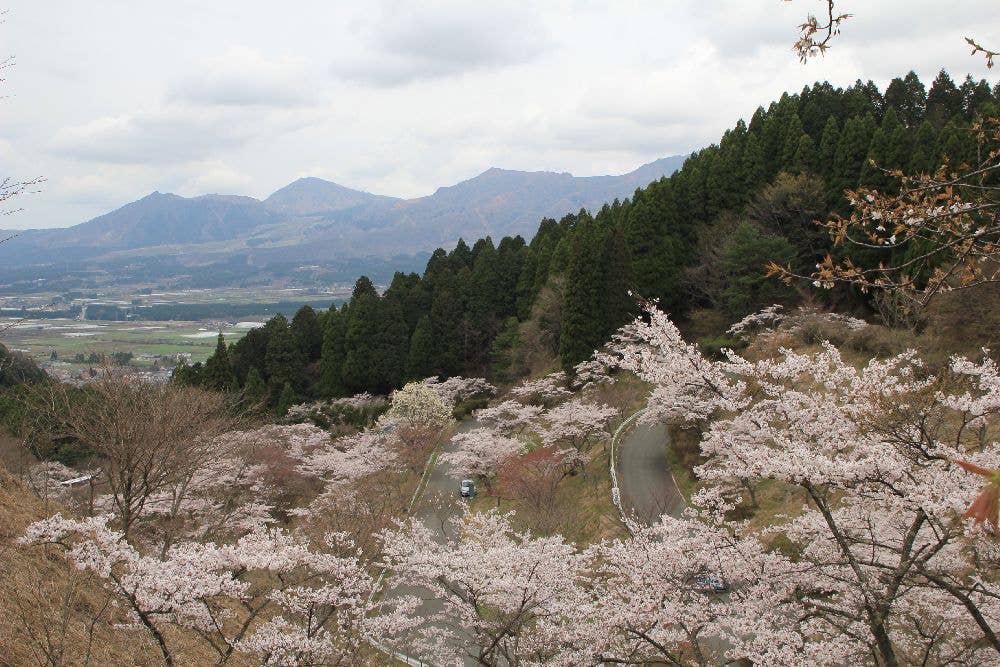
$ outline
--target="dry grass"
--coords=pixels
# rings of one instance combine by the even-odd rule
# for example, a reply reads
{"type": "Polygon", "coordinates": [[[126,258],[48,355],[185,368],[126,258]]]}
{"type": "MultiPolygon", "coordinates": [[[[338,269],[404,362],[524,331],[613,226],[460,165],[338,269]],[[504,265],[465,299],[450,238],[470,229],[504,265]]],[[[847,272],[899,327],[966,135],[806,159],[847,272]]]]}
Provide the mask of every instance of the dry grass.
{"type": "MultiPolygon", "coordinates": [[[[47,517],[52,513],[4,468],[0,468],[0,620],[0,665],[161,665],[158,653],[142,632],[115,626],[125,620],[120,607],[116,606],[96,581],[68,565],[57,548],[23,547],[14,542],[31,522],[47,517]]],[[[211,657],[194,637],[178,637],[174,644],[179,647],[178,664],[204,664],[213,662],[211,657]]]]}

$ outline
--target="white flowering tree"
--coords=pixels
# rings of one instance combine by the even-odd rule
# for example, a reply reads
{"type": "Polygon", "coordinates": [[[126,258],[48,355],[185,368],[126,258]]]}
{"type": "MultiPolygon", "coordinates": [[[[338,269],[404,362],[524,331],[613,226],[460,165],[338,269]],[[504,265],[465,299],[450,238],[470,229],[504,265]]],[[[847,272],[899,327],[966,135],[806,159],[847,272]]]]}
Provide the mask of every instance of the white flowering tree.
{"type": "Polygon", "coordinates": [[[567,387],[568,380],[566,373],[559,371],[534,380],[527,380],[511,389],[511,395],[526,403],[550,406],[567,399],[573,396],[573,392],[567,387]]]}
{"type": "MultiPolygon", "coordinates": [[[[696,471],[708,487],[696,500],[706,507],[718,506],[721,527],[746,545],[739,552],[758,551],[779,537],[784,545],[754,579],[737,568],[746,584],[731,596],[746,607],[727,622],[724,636],[732,646],[729,657],[747,657],[758,663],[784,663],[790,655],[807,656],[810,664],[944,662],[955,660],[972,663],[997,660],[1000,645],[995,631],[1000,620],[1000,590],[995,579],[998,551],[994,534],[967,520],[969,516],[995,527],[1000,445],[984,433],[1000,408],[1000,390],[995,363],[955,359],[944,374],[928,374],[913,351],[857,368],[845,362],[831,345],[812,355],[783,350],[777,358],[751,362],[730,353],[725,362],[708,361],[684,341],[666,316],[654,309],[648,322],[639,320],[625,328],[613,347],[620,364],[656,385],[649,399],[654,413],[688,423],[707,424],[701,451],[708,461],[696,471]],[[758,531],[721,519],[727,506],[717,491],[735,480],[781,484],[802,499],[801,510],[758,531]],[[979,495],[979,481],[962,466],[987,476],[987,488],[979,495]],[[769,612],[760,612],[763,598],[769,612]]],[[[731,559],[720,559],[721,574],[736,566],[731,559]]]]}
{"type": "Polygon", "coordinates": [[[378,419],[378,425],[383,428],[394,425],[405,424],[436,429],[442,429],[453,424],[452,409],[434,388],[421,382],[412,382],[392,393],[390,408],[378,419]]]}
{"type": "MultiPolygon", "coordinates": [[[[365,637],[367,619],[375,610],[369,595],[375,583],[352,545],[333,534],[318,546],[279,530],[256,529],[231,544],[189,543],[172,547],[162,558],[142,555],[109,526],[106,516],[74,521],[58,515],[30,526],[20,542],[28,545],[58,545],[77,569],[95,573],[112,590],[137,626],[142,628],[159,649],[165,664],[173,665],[179,649],[169,629],[179,628],[198,636],[217,654],[220,665],[240,654],[256,656],[263,665],[336,664],[355,659],[365,637]]],[[[414,602],[401,600],[401,609],[414,602]]],[[[391,619],[397,610],[390,610],[385,616],[391,619]]],[[[393,626],[406,627],[398,619],[393,626]]]]}
{"type": "Polygon", "coordinates": [[[444,380],[440,380],[435,376],[423,379],[422,383],[433,389],[445,403],[454,406],[470,398],[477,397],[489,397],[495,395],[497,389],[483,378],[466,378],[459,376],[450,377],[444,380]]]}
{"type": "Polygon", "coordinates": [[[537,538],[512,530],[506,515],[492,512],[484,514],[469,513],[455,520],[452,533],[456,538],[444,544],[423,524],[415,519],[384,535],[384,552],[388,567],[411,584],[426,587],[442,604],[440,610],[425,618],[398,614],[400,625],[394,632],[407,638],[409,648],[437,664],[459,664],[469,658],[481,665],[588,665],[589,628],[575,621],[587,617],[591,601],[585,586],[590,558],[556,536],[537,538]],[[405,632],[417,625],[416,637],[405,632]]]}
{"type": "Polygon", "coordinates": [[[477,421],[507,435],[517,436],[535,427],[539,418],[544,411],[544,407],[533,405],[527,405],[515,400],[508,400],[493,406],[475,411],[474,416],[477,421]]]}
{"type": "Polygon", "coordinates": [[[545,412],[542,418],[544,425],[541,430],[542,441],[548,446],[571,447],[582,454],[586,452],[597,438],[608,437],[608,429],[611,419],[617,415],[617,410],[608,406],[594,403],[577,398],[563,403],[545,412]]]}
{"type": "Polygon", "coordinates": [[[442,460],[452,466],[452,474],[458,478],[475,477],[484,483],[488,492],[492,492],[495,480],[501,468],[507,461],[523,452],[525,447],[521,441],[489,428],[479,428],[454,435],[452,442],[456,449],[441,456],[442,460]]]}

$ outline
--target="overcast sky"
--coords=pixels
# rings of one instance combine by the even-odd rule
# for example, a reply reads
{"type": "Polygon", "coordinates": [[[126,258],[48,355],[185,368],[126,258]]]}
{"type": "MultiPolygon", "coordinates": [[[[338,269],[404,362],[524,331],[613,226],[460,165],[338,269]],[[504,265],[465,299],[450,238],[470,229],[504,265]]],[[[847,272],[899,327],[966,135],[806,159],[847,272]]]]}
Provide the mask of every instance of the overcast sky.
{"type": "Polygon", "coordinates": [[[421,2],[364,1],[150,0],[0,0],[9,10],[0,31],[0,52],[17,58],[0,87],[0,176],[46,176],[42,191],[17,202],[26,210],[0,221],[3,228],[67,226],[81,222],[156,190],[181,194],[234,193],[262,198],[300,176],[313,175],[369,192],[407,197],[422,196],[496,166],[510,169],[568,171],[578,175],[623,173],[662,156],[689,152],[717,140],[725,129],[784,92],[824,78],[840,86],[869,77],[881,86],[912,67],[928,85],[942,65],[959,81],[967,73],[997,81],[980,59],[970,57],[961,37],[969,33],[989,45],[1000,45],[1000,13],[996,0],[842,0],[837,7],[855,13],[827,57],[801,66],[790,50],[798,21],[822,4],[813,0],[658,1],[596,0],[421,2]]]}

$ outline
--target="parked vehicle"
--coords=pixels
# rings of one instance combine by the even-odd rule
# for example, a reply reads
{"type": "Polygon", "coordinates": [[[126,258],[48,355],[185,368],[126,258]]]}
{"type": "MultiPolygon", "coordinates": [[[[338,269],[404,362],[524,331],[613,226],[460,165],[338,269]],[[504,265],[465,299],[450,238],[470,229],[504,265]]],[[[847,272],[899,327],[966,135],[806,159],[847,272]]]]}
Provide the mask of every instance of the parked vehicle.
{"type": "Polygon", "coordinates": [[[466,479],[461,481],[460,490],[460,496],[464,498],[474,498],[477,493],[476,487],[474,481],[466,479]]]}
{"type": "Polygon", "coordinates": [[[728,591],[729,587],[721,577],[711,574],[702,574],[696,580],[699,591],[707,593],[719,593],[728,591]]]}

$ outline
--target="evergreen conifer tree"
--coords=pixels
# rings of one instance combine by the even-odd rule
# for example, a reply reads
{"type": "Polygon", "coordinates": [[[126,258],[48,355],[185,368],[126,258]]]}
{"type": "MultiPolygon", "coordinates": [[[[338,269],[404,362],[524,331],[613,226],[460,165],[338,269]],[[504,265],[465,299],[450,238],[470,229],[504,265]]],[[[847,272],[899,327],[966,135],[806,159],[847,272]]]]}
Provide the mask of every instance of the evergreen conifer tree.
{"type": "Polygon", "coordinates": [[[267,388],[263,379],[256,367],[252,367],[248,373],[243,390],[245,396],[250,403],[255,404],[263,402],[266,398],[267,388]]]}
{"type": "Polygon", "coordinates": [[[603,265],[604,239],[594,220],[585,211],[581,211],[573,236],[573,241],[567,277],[566,293],[559,350],[563,368],[568,371],[585,359],[602,343],[607,321],[604,311],[604,273],[594,269],[603,265]]]}
{"type": "Polygon", "coordinates": [[[418,322],[410,339],[408,355],[406,366],[406,377],[410,380],[418,380],[436,374],[436,370],[434,357],[435,353],[435,343],[429,314],[423,315],[418,322]]]}
{"type": "Polygon", "coordinates": [[[202,380],[202,386],[219,391],[228,391],[233,384],[235,377],[223,334],[219,331],[215,353],[209,357],[205,364],[202,380]]]}
{"type": "Polygon", "coordinates": [[[338,396],[344,392],[343,383],[343,366],[346,355],[346,319],[343,313],[332,307],[327,314],[324,333],[322,351],[320,361],[320,369],[319,394],[326,396],[338,396]]]}
{"type": "Polygon", "coordinates": [[[291,331],[299,350],[305,359],[310,362],[318,360],[321,353],[323,333],[315,310],[310,305],[304,305],[296,313],[291,323],[291,331]]]}
{"type": "Polygon", "coordinates": [[[269,324],[274,323],[269,337],[265,361],[269,382],[275,388],[288,384],[293,387],[302,385],[304,379],[303,372],[306,361],[300,350],[284,317],[278,314],[269,324]]]}
{"type": "Polygon", "coordinates": [[[744,151],[741,160],[740,170],[743,178],[744,191],[752,191],[765,181],[765,166],[763,154],[759,141],[756,135],[752,133],[748,135],[744,145],[744,151]]]}
{"type": "Polygon", "coordinates": [[[815,144],[812,139],[808,134],[803,134],[800,138],[789,167],[793,173],[818,173],[819,169],[819,161],[815,144]]]}
{"type": "Polygon", "coordinates": [[[275,410],[281,417],[287,414],[290,408],[298,403],[298,397],[290,382],[285,382],[278,398],[275,410]]]}

